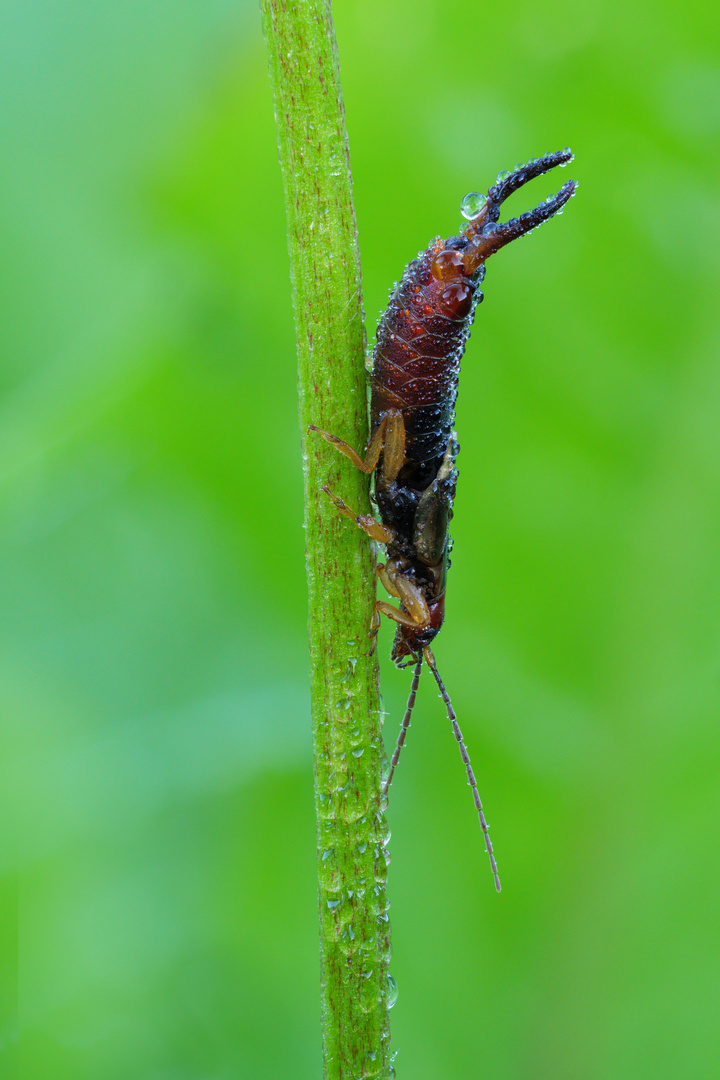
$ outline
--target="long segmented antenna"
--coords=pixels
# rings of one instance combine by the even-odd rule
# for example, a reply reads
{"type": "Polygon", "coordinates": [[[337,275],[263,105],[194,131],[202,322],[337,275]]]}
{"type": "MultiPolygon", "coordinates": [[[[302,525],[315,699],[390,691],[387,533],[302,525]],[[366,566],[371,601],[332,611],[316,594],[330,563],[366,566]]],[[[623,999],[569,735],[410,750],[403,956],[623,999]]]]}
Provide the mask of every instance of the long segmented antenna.
{"type": "Polygon", "coordinates": [[[446,707],[447,713],[452,725],[454,734],[458,743],[462,759],[465,765],[469,783],[471,787],[475,804],[484,836],[486,848],[495,882],[496,890],[500,892],[501,888],[496,861],[493,852],[493,848],[479,795],[476,779],[473,772],[466,747],[447,691],[437,669],[435,659],[431,650],[427,646],[424,650],[424,657],[439,687],[441,696],[446,707]]]}
{"type": "Polygon", "coordinates": [[[421,655],[415,666],[409,695],[396,746],[391,760],[389,772],[382,791],[383,796],[387,795],[405,740],[410,723],[419,684],[423,661],[421,655]]]}

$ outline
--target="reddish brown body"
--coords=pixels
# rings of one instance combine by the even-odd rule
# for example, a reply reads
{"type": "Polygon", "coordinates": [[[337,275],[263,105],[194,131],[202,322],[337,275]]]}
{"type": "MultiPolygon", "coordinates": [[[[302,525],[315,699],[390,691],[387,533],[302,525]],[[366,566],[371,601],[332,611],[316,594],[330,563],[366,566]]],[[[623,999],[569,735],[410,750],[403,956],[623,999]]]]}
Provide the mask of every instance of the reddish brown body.
{"type": "Polygon", "coordinates": [[[501,202],[526,181],[572,159],[568,150],[533,161],[499,178],[482,207],[463,232],[443,242],[439,237],[407,267],[378,326],[371,382],[371,428],[375,434],[390,411],[401,413],[404,432],[403,460],[398,472],[384,470],[384,447],[375,478],[375,496],[381,520],[395,534],[387,544],[388,566],[419,586],[430,616],[418,627],[399,622],[393,652],[396,663],[411,655],[417,657],[439,632],[444,616],[445,583],[449,542],[447,527],[451,518],[457,473],[453,466],[458,449],[453,430],[460,363],[478,304],[484,297],[480,289],[488,256],[559,211],[575,191],[572,180],[558,194],[529,213],[502,225],[497,224],[501,202]],[[426,512],[418,522],[418,511],[424,499],[426,512]]]}
{"type": "Polygon", "coordinates": [[[460,362],[469,336],[488,257],[514,239],[529,232],[562,209],[577,188],[574,180],[532,211],[498,225],[500,207],[510,194],[529,180],[573,159],[566,149],[516,167],[515,172],[500,174],[485,198],[479,195],[469,223],[461,233],[444,241],[437,237],[406,269],[378,326],[371,379],[371,434],[364,461],[346,442],[326,432],[319,432],[365,472],[374,472],[374,496],[380,519],[353,513],[339,498],[328,492],[340,511],[355,520],[371,538],[385,545],[387,561],[378,567],[378,575],[390,595],[400,600],[400,608],[376,600],[373,630],[376,634],[383,613],[398,624],[391,658],[402,666],[410,656],[416,665],[409,703],[387,782],[388,787],[404,741],[424,659],[438,683],[463,755],[498,889],[497,869],[475,781],[456,718],[429,647],[444,620],[446,579],[451,545],[448,528],[452,516],[457,477],[455,461],[459,448],[453,431],[460,362]]]}
{"type": "Polygon", "coordinates": [[[459,449],[453,433],[460,362],[472,322],[475,305],[482,296],[477,286],[484,270],[452,281],[437,275],[437,257],[450,250],[439,239],[408,266],[378,326],[371,382],[371,427],[376,430],[390,409],[401,412],[404,429],[404,460],[396,476],[389,480],[380,468],[376,473],[374,494],[381,520],[395,532],[386,546],[389,564],[396,566],[420,588],[428,606],[428,624],[419,628],[398,624],[392,659],[399,663],[409,655],[417,657],[438,633],[444,620],[449,538],[447,529],[452,513],[457,473],[453,464],[459,449]],[[431,489],[430,521],[423,522],[427,549],[419,554],[417,520],[420,502],[431,489]],[[447,455],[446,475],[438,479],[447,455]]]}

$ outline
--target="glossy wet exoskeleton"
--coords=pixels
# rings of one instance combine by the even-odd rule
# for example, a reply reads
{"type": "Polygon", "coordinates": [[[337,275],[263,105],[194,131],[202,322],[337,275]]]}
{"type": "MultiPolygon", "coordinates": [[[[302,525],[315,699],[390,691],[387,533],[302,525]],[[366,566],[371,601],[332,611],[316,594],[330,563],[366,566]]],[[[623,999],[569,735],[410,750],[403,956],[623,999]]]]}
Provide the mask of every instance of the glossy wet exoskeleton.
{"type": "Polygon", "coordinates": [[[375,541],[385,546],[387,559],[376,570],[388,594],[401,602],[399,608],[377,599],[370,633],[377,635],[382,613],[398,624],[391,656],[400,667],[414,662],[415,668],[408,705],[385,787],[389,787],[407,731],[424,660],[439,686],[466,767],[498,891],[501,886],[474,775],[450,700],[437,669],[431,645],[444,620],[451,519],[457,479],[456,460],[458,446],[453,428],[460,363],[482,293],[479,287],[485,275],[485,262],[492,254],[562,210],[577,188],[571,180],[555,195],[532,210],[501,225],[498,219],[502,202],[529,180],[573,160],[569,148],[517,166],[513,172],[500,174],[486,196],[467,196],[462,205],[474,209],[463,232],[444,241],[438,237],[407,267],[378,326],[371,378],[371,433],[364,460],[346,441],[312,426],[365,473],[374,473],[374,495],[380,519],[354,513],[338,496],[325,489],[339,511],[349,517],[375,541]]]}

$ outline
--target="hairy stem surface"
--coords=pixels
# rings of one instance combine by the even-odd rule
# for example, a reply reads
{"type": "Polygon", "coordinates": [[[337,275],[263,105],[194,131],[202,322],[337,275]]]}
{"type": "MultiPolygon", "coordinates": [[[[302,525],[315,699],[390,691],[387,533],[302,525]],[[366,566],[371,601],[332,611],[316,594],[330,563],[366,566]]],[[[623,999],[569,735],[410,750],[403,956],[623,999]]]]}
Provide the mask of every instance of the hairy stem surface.
{"type": "Polygon", "coordinates": [[[359,512],[369,513],[368,480],[318,436],[306,434],[311,422],[362,450],[367,436],[365,353],[360,267],[339,69],[330,4],[320,0],[261,0],[284,184],[298,357],[300,413],[305,483],[305,512],[320,927],[322,1027],[325,1078],[329,1080],[390,1077],[388,1006],[388,966],[390,952],[385,853],[387,831],[381,807],[381,769],[383,757],[377,661],[366,653],[375,587],[373,550],[364,534],[339,515],[321,488],[326,485],[359,512]]]}

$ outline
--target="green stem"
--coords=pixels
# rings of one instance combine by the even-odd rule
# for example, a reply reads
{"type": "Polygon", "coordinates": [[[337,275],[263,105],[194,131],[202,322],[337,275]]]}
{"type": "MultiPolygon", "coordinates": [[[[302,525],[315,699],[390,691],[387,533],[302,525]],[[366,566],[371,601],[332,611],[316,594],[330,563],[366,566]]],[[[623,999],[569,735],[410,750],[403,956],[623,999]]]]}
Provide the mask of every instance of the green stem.
{"type": "Polygon", "coordinates": [[[317,435],[306,435],[311,422],[362,449],[367,437],[365,351],[360,266],[337,52],[329,0],[261,0],[284,184],[299,371],[300,415],[305,479],[306,535],[315,791],[317,821],[323,1054],[326,1080],[389,1077],[388,966],[390,953],[385,850],[387,835],[380,792],[383,757],[377,659],[367,655],[375,585],[373,554],[367,536],[339,515],[321,488],[325,484],[359,512],[369,513],[368,479],[317,435]]]}

